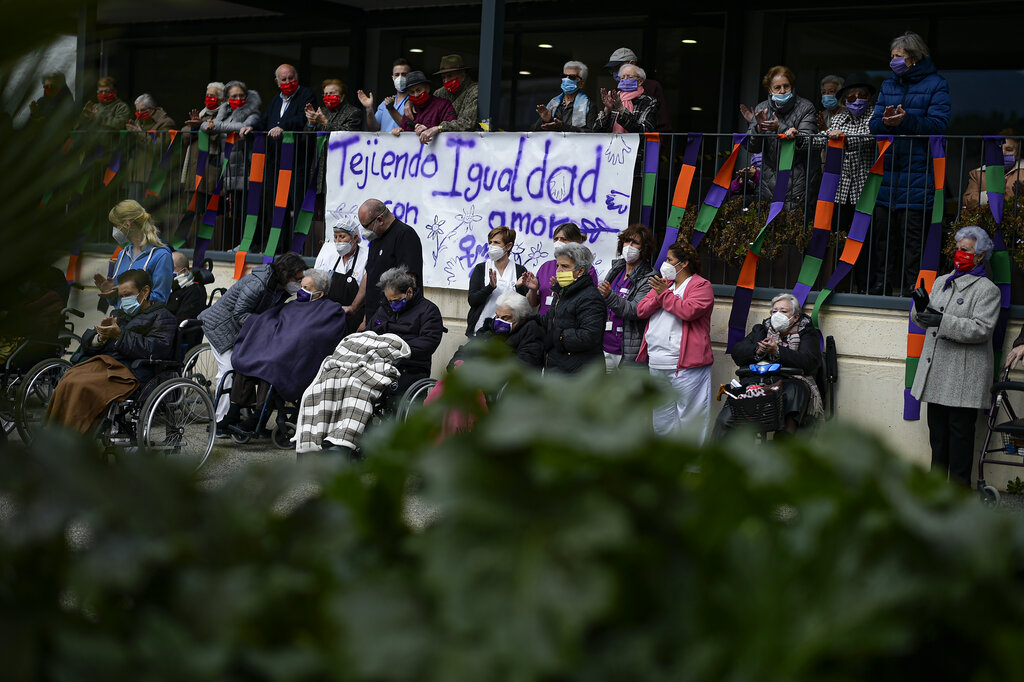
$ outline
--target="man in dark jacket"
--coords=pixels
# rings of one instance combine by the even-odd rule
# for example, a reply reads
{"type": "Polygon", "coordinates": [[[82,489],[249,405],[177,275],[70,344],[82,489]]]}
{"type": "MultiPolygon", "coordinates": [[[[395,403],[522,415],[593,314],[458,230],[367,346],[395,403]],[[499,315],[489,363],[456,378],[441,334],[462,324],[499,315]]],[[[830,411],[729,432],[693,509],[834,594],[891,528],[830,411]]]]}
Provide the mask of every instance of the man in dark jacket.
{"type": "Polygon", "coordinates": [[[367,265],[362,288],[365,292],[364,311],[368,322],[382,304],[380,283],[385,272],[399,266],[405,266],[409,274],[414,277],[416,287],[422,289],[423,285],[421,240],[413,228],[397,219],[380,199],[367,199],[360,207],[357,215],[362,228],[363,237],[369,241],[367,265]]]}
{"type": "Polygon", "coordinates": [[[582,276],[589,272],[593,259],[591,251],[584,244],[565,243],[557,245],[555,251],[557,283],[551,288],[557,299],[540,321],[545,328],[547,337],[547,355],[545,365],[547,369],[571,373],[582,369],[588,362],[603,361],[603,338],[607,313],[604,300],[589,276],[582,276]]]}
{"type": "Polygon", "coordinates": [[[162,302],[151,302],[152,282],[145,270],[129,270],[119,275],[117,288],[121,304],[111,317],[104,318],[99,325],[83,334],[79,356],[87,359],[67,371],[53,393],[47,412],[48,418],[83,433],[93,427],[112,402],[126,398],[157,375],[157,368],[145,364],[134,366],[136,360],[167,360],[174,357],[174,344],[177,322],[162,302]]]}
{"type": "Polygon", "coordinates": [[[172,256],[174,271],[174,277],[171,290],[167,303],[167,308],[176,318],[179,323],[189,319],[195,319],[206,308],[207,296],[205,285],[196,278],[196,274],[190,269],[188,259],[183,253],[175,251],[172,256]]]}
{"type": "Polygon", "coordinates": [[[408,343],[411,351],[410,357],[399,361],[397,367],[401,373],[395,398],[399,396],[415,381],[429,376],[431,368],[431,357],[439,346],[445,329],[440,311],[436,305],[423,297],[421,288],[405,266],[397,266],[386,271],[380,276],[379,286],[385,296],[382,303],[368,323],[367,330],[380,334],[395,334],[408,343]]]}

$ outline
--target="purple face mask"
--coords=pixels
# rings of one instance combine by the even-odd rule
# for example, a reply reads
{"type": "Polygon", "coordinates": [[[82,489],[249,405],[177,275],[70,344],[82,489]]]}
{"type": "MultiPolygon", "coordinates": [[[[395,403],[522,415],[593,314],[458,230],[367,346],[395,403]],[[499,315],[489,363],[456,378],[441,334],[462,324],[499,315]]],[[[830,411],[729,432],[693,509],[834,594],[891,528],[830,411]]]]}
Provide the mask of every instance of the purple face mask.
{"type": "Polygon", "coordinates": [[[853,102],[847,102],[846,105],[847,109],[856,117],[860,117],[864,112],[868,105],[868,99],[858,98],[853,102]]]}
{"type": "Polygon", "coordinates": [[[390,306],[393,311],[397,313],[403,310],[406,306],[409,299],[403,298],[393,301],[389,301],[390,306]]]}
{"type": "Polygon", "coordinates": [[[1004,154],[1003,161],[1005,170],[1009,170],[1016,165],[1016,158],[1015,154],[1004,154]]]}
{"type": "Polygon", "coordinates": [[[890,62],[890,69],[897,75],[905,73],[910,67],[908,66],[904,57],[895,57],[890,62]]]}

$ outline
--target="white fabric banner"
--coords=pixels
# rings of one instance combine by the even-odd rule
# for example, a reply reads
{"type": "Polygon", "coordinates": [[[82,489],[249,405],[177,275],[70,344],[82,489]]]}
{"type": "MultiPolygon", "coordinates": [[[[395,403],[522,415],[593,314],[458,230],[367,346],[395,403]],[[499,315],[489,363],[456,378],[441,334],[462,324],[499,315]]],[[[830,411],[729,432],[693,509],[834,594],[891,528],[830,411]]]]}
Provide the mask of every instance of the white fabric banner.
{"type": "Polygon", "coordinates": [[[552,231],[559,225],[571,221],[579,226],[595,256],[595,268],[603,274],[614,255],[619,231],[627,227],[639,138],[637,134],[535,133],[443,133],[424,146],[415,134],[333,132],[329,140],[326,177],[327,239],[332,239],[332,218],[355,214],[364,199],[377,198],[387,204],[397,218],[415,228],[422,242],[425,286],[466,289],[473,266],[487,258],[487,233],[496,226],[508,226],[517,233],[513,256],[516,261],[532,271],[553,257],[552,231]]]}

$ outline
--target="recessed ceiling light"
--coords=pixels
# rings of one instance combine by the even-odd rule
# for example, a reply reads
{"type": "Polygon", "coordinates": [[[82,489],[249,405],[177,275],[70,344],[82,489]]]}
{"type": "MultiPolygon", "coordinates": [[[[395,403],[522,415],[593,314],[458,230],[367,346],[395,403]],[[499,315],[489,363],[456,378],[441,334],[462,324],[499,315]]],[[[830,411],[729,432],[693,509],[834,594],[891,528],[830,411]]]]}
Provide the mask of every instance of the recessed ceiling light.
{"type": "Polygon", "coordinates": [[[409,51],[411,53],[423,53],[423,49],[417,48],[410,48],[409,51]]]}
{"type": "Polygon", "coordinates": [[[697,44],[697,40],[691,39],[683,39],[681,42],[684,44],[697,44]]]}
{"type": "Polygon", "coordinates": [[[531,75],[531,72],[527,70],[521,70],[520,72],[519,70],[519,75],[523,75],[526,76],[531,75]]]}
{"type": "Polygon", "coordinates": [[[537,47],[545,49],[549,49],[553,48],[553,45],[545,43],[541,43],[537,45],[539,46],[537,47]]]}
{"type": "Polygon", "coordinates": [[[698,112],[703,110],[702,108],[697,106],[694,106],[689,109],[692,111],[698,111],[698,112]]]}

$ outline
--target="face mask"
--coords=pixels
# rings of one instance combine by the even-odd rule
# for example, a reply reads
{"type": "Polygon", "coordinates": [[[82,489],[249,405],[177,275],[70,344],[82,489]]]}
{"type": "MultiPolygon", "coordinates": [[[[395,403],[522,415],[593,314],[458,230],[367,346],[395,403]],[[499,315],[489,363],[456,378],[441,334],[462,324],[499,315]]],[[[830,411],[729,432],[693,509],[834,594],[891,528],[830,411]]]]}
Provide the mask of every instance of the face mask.
{"type": "Polygon", "coordinates": [[[790,324],[790,317],[782,312],[774,312],[771,316],[771,325],[775,331],[780,332],[785,330],[790,324]]]}
{"type": "Polygon", "coordinates": [[[793,94],[792,92],[781,94],[772,94],[771,97],[772,101],[777,105],[781,106],[785,104],[792,98],[793,94]]]}
{"type": "Polygon", "coordinates": [[[151,112],[148,110],[141,111],[135,111],[135,117],[139,120],[148,120],[151,116],[151,112]]]}
{"type": "Polygon", "coordinates": [[[139,309],[141,305],[136,294],[132,296],[124,297],[121,298],[120,303],[121,310],[130,316],[134,315],[139,309]]]}
{"type": "Polygon", "coordinates": [[[206,96],[204,100],[205,105],[206,109],[211,110],[218,108],[220,102],[218,98],[214,96],[206,96]]]}
{"type": "Polygon", "coordinates": [[[367,228],[363,228],[361,232],[363,238],[367,240],[367,241],[371,241],[377,237],[376,233],[371,230],[367,228]]]}
{"type": "Polygon", "coordinates": [[[502,258],[506,253],[504,248],[500,246],[495,245],[491,245],[489,248],[488,253],[490,260],[496,262],[502,258]]]}
{"type": "Polygon", "coordinates": [[[558,271],[556,274],[556,282],[563,288],[568,287],[576,280],[572,271],[558,271]]]}
{"type": "Polygon", "coordinates": [[[98,101],[104,104],[109,104],[116,100],[116,93],[108,92],[106,93],[97,93],[97,97],[98,101]]]}
{"type": "Polygon", "coordinates": [[[337,253],[341,256],[345,256],[352,250],[353,246],[353,242],[335,242],[335,246],[337,253]]]}
{"type": "Polygon", "coordinates": [[[120,245],[124,246],[130,241],[126,233],[116,226],[112,227],[112,234],[115,241],[120,245]]]}
{"type": "Polygon", "coordinates": [[[194,274],[190,271],[185,271],[185,272],[176,274],[174,278],[175,283],[181,288],[184,288],[191,285],[194,281],[194,274]]]}
{"type": "Polygon", "coordinates": [[[453,94],[457,93],[461,86],[461,80],[457,79],[452,79],[444,82],[444,87],[449,93],[453,94]]]}
{"type": "Polygon", "coordinates": [[[416,95],[410,95],[409,99],[415,106],[420,107],[424,106],[428,101],[430,96],[429,92],[422,92],[416,95]]]}
{"type": "Polygon", "coordinates": [[[229,101],[229,105],[232,110],[236,110],[246,104],[246,98],[232,98],[227,101],[229,101]]]}
{"type": "Polygon", "coordinates": [[[405,75],[401,75],[393,78],[394,86],[397,92],[402,92],[405,90],[407,79],[405,75]]]}
{"type": "Polygon", "coordinates": [[[674,280],[677,274],[677,266],[669,263],[666,260],[660,267],[660,273],[664,279],[674,280]]]}
{"type": "Polygon", "coordinates": [[[578,86],[577,81],[567,78],[563,78],[561,82],[561,90],[566,94],[572,94],[578,90],[578,86]]]}
{"type": "Polygon", "coordinates": [[[633,92],[637,90],[639,86],[638,79],[634,78],[621,78],[618,82],[618,90],[624,92],[633,92]]]}
{"type": "Polygon", "coordinates": [[[1016,158],[1015,154],[1004,154],[1003,160],[1004,169],[1008,170],[1012,169],[1016,163],[1016,158]]]}
{"type": "Polygon", "coordinates": [[[48,86],[44,86],[43,91],[44,89],[44,95],[48,97],[53,95],[54,91],[56,90],[52,87],[48,86]]]}
{"type": "Polygon", "coordinates": [[[863,114],[868,105],[868,100],[862,98],[858,98],[853,102],[847,102],[846,107],[854,116],[858,117],[863,114]]]}
{"type": "Polygon", "coordinates": [[[824,95],[821,100],[822,106],[827,110],[832,110],[838,106],[838,99],[833,95],[824,95]]]}
{"type": "Polygon", "coordinates": [[[297,293],[296,291],[296,298],[297,302],[310,302],[313,296],[313,292],[311,292],[301,287],[297,293]]]}
{"type": "Polygon", "coordinates": [[[279,88],[281,92],[285,97],[289,97],[295,93],[299,87],[297,81],[291,81],[286,83],[280,83],[279,88]]]}
{"type": "Polygon", "coordinates": [[[290,295],[296,295],[301,290],[301,286],[299,282],[290,281],[285,284],[285,291],[290,295]]]}
{"type": "Polygon", "coordinates": [[[621,254],[627,263],[635,263],[639,258],[640,254],[640,250],[632,245],[624,245],[621,254]]]}
{"type": "Polygon", "coordinates": [[[406,306],[409,299],[403,298],[398,300],[393,301],[389,301],[390,306],[393,311],[397,313],[403,310],[406,306]]]}
{"type": "Polygon", "coordinates": [[[341,103],[341,99],[340,95],[324,95],[323,100],[324,105],[330,110],[333,110],[339,107],[341,103]]]}
{"type": "Polygon", "coordinates": [[[493,322],[493,329],[495,333],[505,335],[503,334],[508,334],[511,332],[512,324],[508,322],[499,318],[495,318],[493,322]]]}
{"type": "Polygon", "coordinates": [[[906,62],[905,57],[895,57],[890,62],[890,69],[897,75],[903,74],[910,68],[906,62]]]}
{"type": "Polygon", "coordinates": [[[954,254],[954,265],[957,270],[961,272],[967,272],[973,269],[975,266],[974,262],[975,254],[970,253],[957,249],[954,254]]]}

